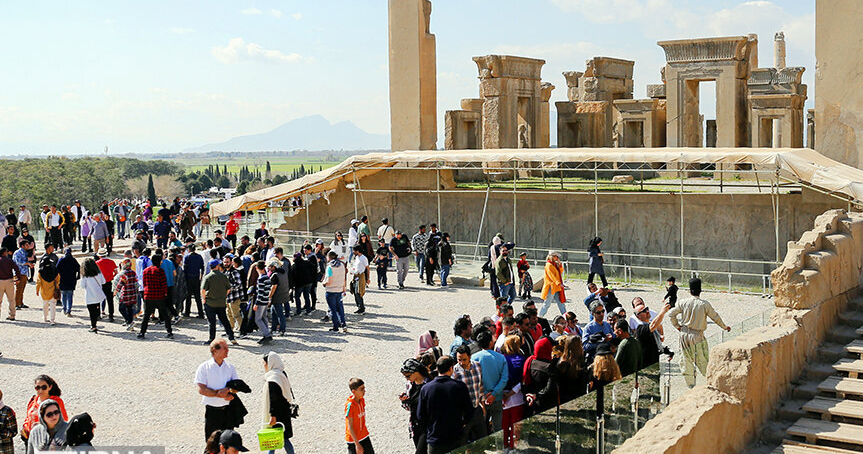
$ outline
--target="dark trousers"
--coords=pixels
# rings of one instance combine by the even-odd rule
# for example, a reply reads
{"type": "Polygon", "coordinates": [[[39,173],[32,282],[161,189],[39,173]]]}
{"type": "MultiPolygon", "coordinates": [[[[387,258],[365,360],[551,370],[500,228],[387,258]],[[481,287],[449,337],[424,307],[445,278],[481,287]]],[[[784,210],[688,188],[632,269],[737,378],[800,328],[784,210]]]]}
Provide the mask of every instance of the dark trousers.
{"type": "Polygon", "coordinates": [[[170,285],[167,289],[167,293],[166,306],[169,310],[170,316],[175,316],[179,315],[178,309],[174,303],[174,291],[175,287],[170,285]]]}
{"type": "Polygon", "coordinates": [[[317,299],[317,295],[318,281],[317,279],[312,285],[310,293],[311,301],[311,306],[313,310],[316,308],[317,299]]]}
{"type": "Polygon", "coordinates": [[[97,328],[97,322],[99,318],[100,314],[100,303],[95,303],[93,304],[87,304],[87,308],[89,315],[91,326],[93,329],[97,328]]]}
{"type": "Polygon", "coordinates": [[[72,244],[75,238],[75,231],[74,224],[72,228],[64,228],[62,232],[62,240],[63,240],[65,244],[72,244]]]}
{"type": "Polygon", "coordinates": [[[198,315],[200,317],[204,315],[204,310],[202,306],[200,287],[202,281],[197,277],[191,277],[187,275],[186,277],[187,293],[185,300],[185,315],[186,317],[190,316],[191,305],[192,297],[196,300],[198,315]]]}
{"type": "Polygon", "coordinates": [[[230,234],[225,237],[231,243],[232,247],[232,249],[236,249],[237,234],[230,234]]]}
{"type": "MultiPolygon", "coordinates": [[[[365,454],[374,454],[374,450],[370,441],[370,437],[366,437],[366,438],[360,441],[359,443],[363,448],[365,454]]],[[[347,443],[348,451],[349,454],[356,454],[356,448],[354,443],[347,443]]]]}
{"type": "Polygon", "coordinates": [[[227,316],[226,307],[217,307],[215,308],[208,305],[204,305],[204,309],[208,320],[209,328],[209,343],[216,339],[216,322],[217,318],[224,328],[228,336],[229,340],[234,340],[234,334],[227,316]]]}
{"type": "Polygon", "coordinates": [[[127,325],[133,323],[133,313],[135,309],[135,305],[119,304],[118,307],[120,314],[124,317],[124,321],[127,325]]]}
{"type": "Polygon", "coordinates": [[[157,245],[158,248],[162,248],[163,249],[167,247],[167,243],[168,241],[167,237],[158,237],[156,241],[157,245]]]}
{"type": "MultiPolygon", "coordinates": [[[[305,300],[305,311],[310,312],[312,309],[310,296],[312,288],[312,284],[308,284],[295,288],[294,294],[296,309],[296,316],[300,315],[303,309],[301,305],[301,296],[303,296],[305,300]]],[[[285,310],[291,310],[288,306],[285,310]]]]}
{"type": "Polygon", "coordinates": [[[109,318],[113,319],[114,313],[114,296],[112,290],[112,286],[110,282],[106,282],[106,283],[102,285],[102,290],[106,297],[106,301],[108,309],[109,318]]]}
{"type": "Polygon", "coordinates": [[[55,245],[55,248],[62,249],[64,245],[63,242],[62,233],[60,227],[52,227],[49,231],[49,233],[46,237],[46,243],[48,242],[47,240],[50,239],[50,242],[55,245]]]}
{"type": "Polygon", "coordinates": [[[140,334],[146,334],[147,328],[150,320],[157,308],[162,321],[164,322],[167,333],[172,333],[171,324],[171,319],[170,319],[166,301],[164,298],[160,300],[144,300],[145,306],[144,316],[141,325],[140,334]]]}
{"type": "Polygon", "coordinates": [[[413,439],[415,446],[415,454],[427,454],[428,450],[428,445],[426,439],[427,436],[425,428],[420,430],[414,430],[413,439]]]}
{"type": "Polygon", "coordinates": [[[376,268],[377,280],[378,287],[384,286],[387,285],[387,272],[386,268],[376,268]]]}
{"type": "Polygon", "coordinates": [[[465,428],[465,433],[466,433],[468,442],[472,442],[488,436],[488,427],[485,418],[485,414],[482,408],[475,407],[471,418],[465,428]]]}
{"type": "Polygon", "coordinates": [[[81,240],[82,242],[82,247],[81,252],[85,252],[85,253],[92,249],[92,242],[90,236],[83,236],[81,240]]]}
{"type": "MultiPolygon", "coordinates": [[[[604,287],[608,287],[608,283],[606,278],[604,274],[599,274],[599,276],[602,282],[603,286],[604,287]]],[[[596,274],[597,273],[589,273],[588,279],[588,283],[592,283],[596,274]]]]}
{"type": "Polygon", "coordinates": [[[215,430],[224,430],[233,429],[234,427],[230,421],[228,406],[220,407],[205,406],[205,441],[215,430]]]}
{"type": "Polygon", "coordinates": [[[438,264],[432,264],[427,260],[425,266],[426,279],[426,283],[430,285],[434,285],[434,280],[435,272],[438,264]]]}
{"type": "Polygon", "coordinates": [[[445,442],[434,444],[429,443],[427,453],[430,454],[446,454],[464,445],[464,440],[462,436],[459,440],[448,440],[445,442]]]}

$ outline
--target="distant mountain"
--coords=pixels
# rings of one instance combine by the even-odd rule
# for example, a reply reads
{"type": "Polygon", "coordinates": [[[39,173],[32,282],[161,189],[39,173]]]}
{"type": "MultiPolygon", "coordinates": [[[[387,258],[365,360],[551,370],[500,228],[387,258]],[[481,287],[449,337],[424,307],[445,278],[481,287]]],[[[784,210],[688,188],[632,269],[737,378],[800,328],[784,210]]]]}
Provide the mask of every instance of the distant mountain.
{"type": "Polygon", "coordinates": [[[390,139],[388,135],[382,134],[372,134],[364,131],[349,121],[332,124],[325,117],[318,115],[314,115],[293,120],[265,133],[235,137],[225,142],[209,144],[184,150],[190,152],[227,151],[248,152],[277,150],[281,151],[296,150],[339,150],[390,149],[390,139]]]}

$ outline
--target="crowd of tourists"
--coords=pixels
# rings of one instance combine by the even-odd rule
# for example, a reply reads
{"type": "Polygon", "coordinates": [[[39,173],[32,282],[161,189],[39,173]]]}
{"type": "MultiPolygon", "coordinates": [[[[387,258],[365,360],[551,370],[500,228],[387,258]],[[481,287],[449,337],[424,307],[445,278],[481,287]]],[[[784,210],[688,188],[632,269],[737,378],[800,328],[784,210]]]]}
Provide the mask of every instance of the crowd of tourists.
{"type": "MultiPolygon", "coordinates": [[[[242,423],[245,409],[237,395],[250,389],[227,359],[230,344],[259,332],[258,344],[271,343],[275,335],[284,336],[291,317],[307,316],[317,309],[318,287],[322,285],[328,310],[321,320],[332,323],[331,331],[347,332],[343,296],[352,293],[358,315],[367,312],[364,300],[373,265],[378,289],[389,288],[388,273],[394,269],[397,288],[405,289],[412,258],[421,283],[446,288],[455,258],[448,234],[440,231],[435,224],[421,225],[411,237],[382,218],[374,247],[368,217],[350,221],[347,238],[339,231],[327,246],[323,240],[306,241],[294,255],[287,255],[263,222],[252,237],[239,235],[239,218],[232,217],[208,239],[200,238],[201,208],[177,200],[155,207],[116,200],[91,215],[78,204],[58,209],[50,205],[42,215],[46,236],[43,254],[37,254],[26,214],[9,220],[0,255],[0,305],[6,296],[10,322],[15,320],[15,309],[27,309],[21,297],[29,282],[41,299],[44,323],[55,326],[57,306],[70,318],[79,287],[88,312],[91,332],[98,333],[100,320],[115,321],[115,307],[125,328],[144,340],[152,321],[173,338],[172,327],[192,314],[194,300],[195,317],[207,319],[211,359],[200,365],[194,378],[204,405],[206,452],[218,453],[241,443],[235,430],[242,423]],[[117,237],[132,236],[131,247],[116,261],[110,257],[115,227],[134,219],[128,230],[117,230],[117,237]],[[79,241],[83,252],[93,251],[80,262],[72,252],[79,241]],[[218,324],[224,329],[227,340],[216,337],[218,324]]],[[[657,363],[665,348],[662,321],[667,316],[680,331],[686,383],[694,386],[696,368],[704,375],[707,361],[703,335],[708,317],[727,330],[715,309],[700,298],[702,284],[697,278],[689,282],[690,297],[678,303],[675,279],[671,277],[659,312],[654,311],[638,296],[624,308],[605,278],[600,237],[590,241],[590,272],[583,301],[590,318],[582,325],[574,312],[568,311],[563,261],[557,251],[547,253],[540,299],[531,298],[533,283],[525,253],[513,266],[514,245],[498,234],[489,245],[487,264],[495,310],[475,324],[467,314],[454,321],[449,349],[442,348],[438,331],[429,330],[420,336],[415,354],[404,361],[400,371],[407,382],[399,398],[408,415],[409,432],[418,453],[443,453],[502,429],[507,450],[515,447],[520,435],[517,422],[657,363]],[[554,304],[560,313],[549,320],[545,316],[554,304]],[[598,275],[602,288],[592,281],[598,275]]],[[[28,404],[20,433],[30,452],[65,445],[75,447],[72,439],[90,443],[95,425],[86,413],[68,419],[56,382],[42,374],[35,380],[36,394],[28,404]],[[80,429],[84,437],[69,435],[80,429]]],[[[277,353],[265,354],[264,423],[284,428],[284,449],[293,454],[291,419],[299,414],[285,367],[277,353]]],[[[349,453],[374,453],[365,419],[365,383],[357,377],[348,383],[350,394],[345,405],[345,438],[349,453]]],[[[0,454],[6,454],[18,430],[11,410],[0,397],[0,454]]]]}

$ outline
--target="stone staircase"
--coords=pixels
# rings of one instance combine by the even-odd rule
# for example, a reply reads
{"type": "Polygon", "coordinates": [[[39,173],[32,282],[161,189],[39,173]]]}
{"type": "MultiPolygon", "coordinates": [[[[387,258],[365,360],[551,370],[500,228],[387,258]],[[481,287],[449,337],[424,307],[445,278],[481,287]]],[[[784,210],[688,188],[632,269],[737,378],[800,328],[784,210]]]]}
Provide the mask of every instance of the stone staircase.
{"type": "Polygon", "coordinates": [[[814,359],[796,382],[789,397],[776,412],[776,416],[763,427],[758,440],[743,452],[754,454],[819,454],[863,452],[863,297],[849,302],[847,309],[838,318],[836,324],[819,347],[814,359]]]}

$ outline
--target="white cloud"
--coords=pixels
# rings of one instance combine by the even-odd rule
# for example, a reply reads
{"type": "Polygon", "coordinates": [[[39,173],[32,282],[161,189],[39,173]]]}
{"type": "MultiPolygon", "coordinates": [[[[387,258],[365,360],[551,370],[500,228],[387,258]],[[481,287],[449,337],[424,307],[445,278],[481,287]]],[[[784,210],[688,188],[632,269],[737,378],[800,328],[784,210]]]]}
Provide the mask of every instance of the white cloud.
{"type": "Polygon", "coordinates": [[[284,15],[283,14],[280,10],[274,9],[270,9],[269,13],[268,11],[268,15],[269,15],[276,18],[280,18],[284,15]]]}
{"type": "Polygon", "coordinates": [[[299,12],[296,12],[291,15],[296,21],[300,21],[303,17],[303,14],[299,12]]]}
{"type": "Polygon", "coordinates": [[[620,23],[635,20],[647,19],[648,16],[653,16],[655,12],[660,11],[665,14],[672,10],[668,0],[552,0],[553,4],[563,11],[570,13],[582,13],[588,20],[598,23],[620,23]]]}
{"type": "Polygon", "coordinates": [[[169,30],[174,34],[188,34],[196,32],[194,31],[196,30],[189,28],[185,28],[173,27],[169,30]]]}
{"type": "Polygon", "coordinates": [[[106,18],[104,21],[105,24],[108,25],[112,25],[114,24],[114,20],[109,18],[106,18]]]}
{"type": "Polygon", "coordinates": [[[223,62],[230,64],[237,63],[241,61],[249,61],[254,60],[287,63],[299,63],[308,61],[308,59],[296,53],[285,54],[276,50],[269,50],[256,43],[246,43],[242,37],[231,38],[226,47],[213,47],[211,51],[214,56],[223,62]]]}
{"type": "Polygon", "coordinates": [[[248,8],[241,11],[242,15],[261,15],[262,11],[258,9],[253,7],[254,8],[248,8]]]}

